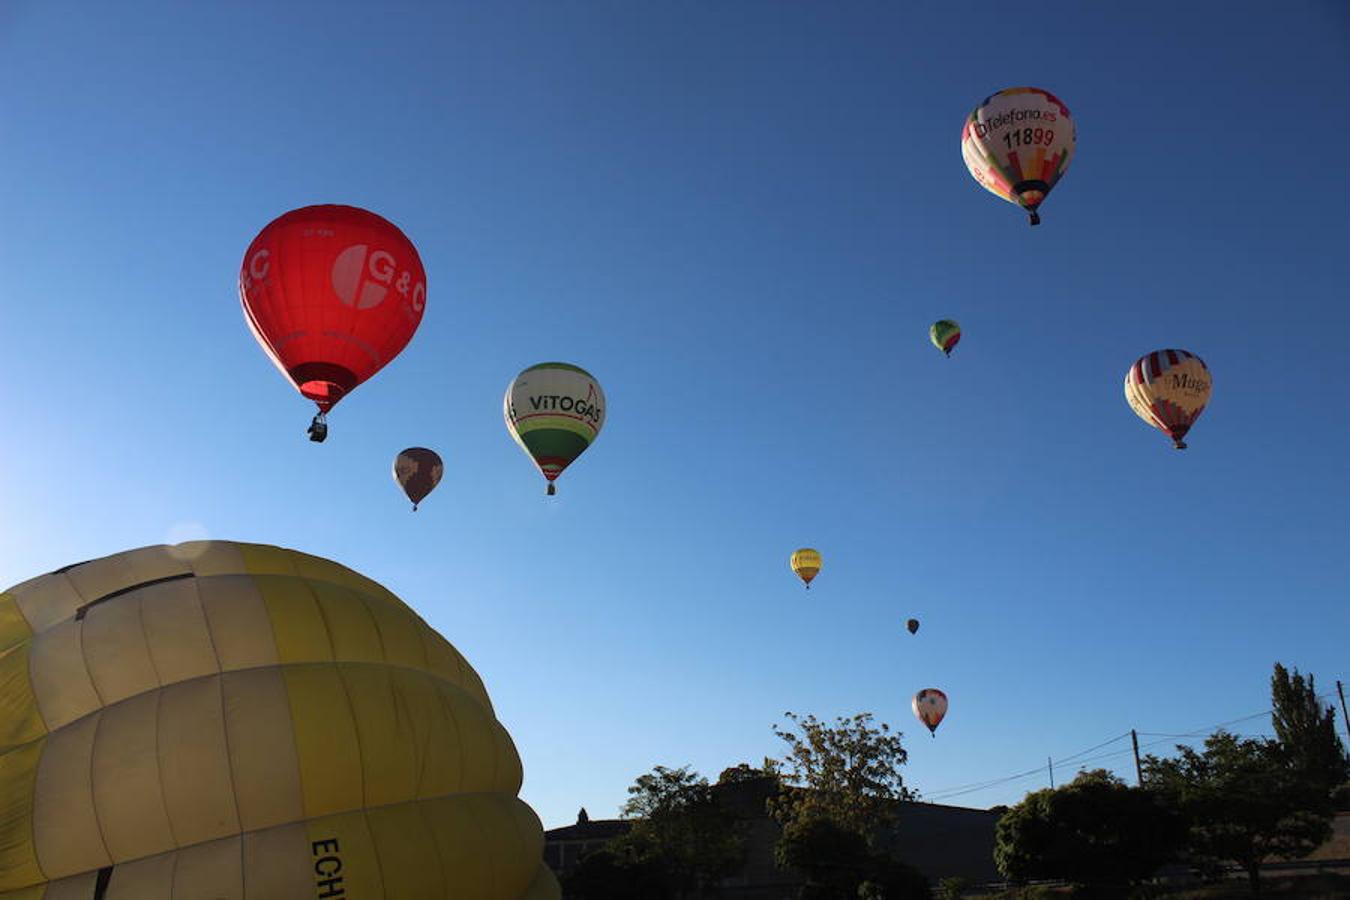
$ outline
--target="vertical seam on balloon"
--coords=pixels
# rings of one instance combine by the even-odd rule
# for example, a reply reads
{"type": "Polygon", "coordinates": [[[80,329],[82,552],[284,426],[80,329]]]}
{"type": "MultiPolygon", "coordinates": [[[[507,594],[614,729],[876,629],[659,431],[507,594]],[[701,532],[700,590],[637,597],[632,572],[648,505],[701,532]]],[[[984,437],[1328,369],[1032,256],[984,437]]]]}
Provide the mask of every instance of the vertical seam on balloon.
{"type": "Polygon", "coordinates": [[[160,741],[160,722],[162,710],[163,687],[154,693],[156,707],[155,710],[154,729],[156,773],[162,809],[170,834],[170,840],[175,851],[180,846],[165,794],[164,774],[162,764],[160,741]]]}
{"type": "Polygon", "coordinates": [[[79,654],[85,669],[86,675],[99,703],[100,709],[107,707],[107,702],[98,685],[87,657],[84,640],[84,631],[88,621],[86,616],[86,620],[71,620],[77,621],[79,645],[79,654]]]}
{"type": "MultiPolygon", "coordinates": [[[[530,843],[526,830],[527,819],[518,814],[517,806],[524,805],[518,796],[512,796],[506,810],[511,823],[511,829],[516,837],[518,851],[515,857],[521,859],[530,859],[528,852],[530,843]]],[[[535,869],[530,870],[526,877],[525,887],[527,888],[537,874],[537,865],[542,865],[542,857],[538,862],[535,869]]]]}
{"type": "MultiPolygon", "coordinates": [[[[224,675],[223,664],[200,591],[201,579],[205,577],[197,571],[195,564],[189,563],[194,575],[192,581],[195,599],[205,627],[208,642],[216,664],[215,678],[217,685],[221,719],[221,732],[224,745],[226,765],[231,791],[235,822],[239,831],[239,862],[241,897],[246,897],[245,882],[245,861],[243,847],[244,826],[239,800],[223,685],[224,675]]],[[[249,575],[250,584],[257,585],[249,575]]]]}
{"type": "Polygon", "coordinates": [[[170,900],[176,897],[177,893],[175,889],[176,885],[176,876],[177,870],[182,853],[182,848],[177,847],[177,842],[175,839],[175,848],[171,855],[172,856],[169,885],[170,885],[170,900]]]}
{"type": "Polygon", "coordinates": [[[444,713],[455,734],[455,740],[458,754],[457,779],[455,793],[463,793],[465,785],[465,774],[467,768],[463,734],[463,730],[448,695],[438,691],[444,713]]]}
{"type": "Polygon", "coordinates": [[[435,830],[428,817],[427,805],[425,801],[415,798],[413,802],[434,850],[437,860],[441,875],[441,897],[451,898],[451,879],[442,854],[442,849],[435,830]]]}
{"type": "Polygon", "coordinates": [[[95,782],[94,761],[97,753],[98,739],[104,713],[104,709],[100,708],[97,712],[97,718],[94,725],[94,732],[91,738],[90,746],[89,769],[90,806],[93,812],[106,858],[110,865],[116,865],[116,861],[113,857],[107,843],[103,820],[99,813],[99,807],[95,782]]]}
{"type": "MultiPolygon", "coordinates": [[[[418,749],[418,768],[415,791],[417,798],[421,798],[426,777],[427,762],[430,756],[431,734],[431,728],[429,725],[425,731],[421,745],[418,749]]],[[[431,689],[435,693],[435,686],[431,684],[431,689]]]]}
{"type": "MultiPolygon", "coordinates": [[[[361,813],[370,841],[371,855],[375,862],[376,873],[380,882],[379,890],[380,896],[386,896],[386,885],[381,857],[375,835],[375,831],[371,822],[371,815],[372,809],[365,806],[364,801],[360,813],[361,813]]],[[[380,808],[387,808],[391,804],[381,804],[380,808]]]]}
{"type": "Polygon", "coordinates": [[[350,690],[344,677],[342,668],[339,664],[332,627],[324,611],[323,605],[309,577],[300,575],[299,577],[313,601],[324,628],[330,651],[330,663],[338,680],[347,703],[355,737],[355,742],[361,775],[360,781],[362,794],[361,801],[362,808],[366,808],[367,800],[366,767],[359,725],[350,690]]]}
{"type": "Polygon", "coordinates": [[[144,597],[140,595],[140,591],[136,591],[136,603],[137,619],[143,642],[156,684],[156,690],[161,690],[166,687],[163,677],[156,664],[151,644],[145,624],[143,613],[144,597]]]}
{"type": "Polygon", "coordinates": [[[360,602],[360,607],[370,621],[379,642],[381,661],[386,664],[390,661],[388,648],[383,631],[380,626],[379,620],[370,607],[371,598],[361,591],[357,590],[351,590],[360,602]]]}
{"type": "Polygon", "coordinates": [[[230,782],[231,794],[235,809],[235,818],[239,831],[239,857],[241,885],[241,895],[246,896],[244,885],[246,870],[243,843],[245,827],[240,806],[234,768],[234,759],[229,732],[229,726],[224,691],[224,672],[220,671],[216,675],[221,714],[221,724],[226,756],[226,762],[230,782]]]}
{"type": "MultiPolygon", "coordinates": [[[[33,697],[33,707],[36,712],[43,729],[44,736],[51,734],[53,730],[45,718],[37,692],[35,677],[35,655],[32,651],[35,644],[36,635],[33,631],[31,624],[29,624],[30,634],[27,639],[28,645],[27,663],[28,677],[28,684],[33,697]]],[[[15,602],[15,609],[19,611],[20,616],[27,624],[27,619],[23,615],[22,610],[18,610],[18,606],[15,602]]]]}

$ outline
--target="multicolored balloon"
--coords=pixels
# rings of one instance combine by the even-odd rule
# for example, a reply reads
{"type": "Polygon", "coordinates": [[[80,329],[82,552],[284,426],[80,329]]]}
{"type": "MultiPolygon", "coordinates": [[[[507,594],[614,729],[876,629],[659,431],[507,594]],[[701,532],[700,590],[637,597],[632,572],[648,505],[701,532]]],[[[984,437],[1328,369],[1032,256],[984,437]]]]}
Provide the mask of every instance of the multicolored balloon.
{"type": "Polygon", "coordinates": [[[1125,396],[1132,410],[1148,424],[1166,433],[1173,441],[1177,450],[1188,447],[1183,439],[1204,410],[1211,394],[1212,377],[1205,363],[1197,356],[1185,350],[1163,349],[1147,354],[1134,363],[1126,373],[1124,385],[1125,396]]]}
{"type": "Polygon", "coordinates": [[[793,552],[790,558],[790,566],[792,570],[805,584],[808,591],[812,581],[819,572],[822,566],[822,556],[817,550],[810,548],[801,548],[793,552]]]}
{"type": "Polygon", "coordinates": [[[211,541],[143,548],[63,568],[0,592],[0,796],[0,896],[7,898],[100,898],[128,900],[363,898],[370,900],[459,897],[493,900],[557,900],[561,891],[542,859],[544,837],[538,817],[518,796],[522,780],[521,760],[477,673],[457,650],[385,587],[335,562],[278,547],[211,541]]]}
{"type": "Polygon", "coordinates": [[[958,323],[952,320],[942,319],[934,323],[930,328],[929,334],[931,343],[949,357],[961,338],[961,329],[958,323]]]}
{"type": "Polygon", "coordinates": [[[916,634],[920,626],[919,620],[912,618],[907,620],[906,627],[910,634],[916,634]]]}
{"type": "Polygon", "coordinates": [[[598,382],[584,369],[567,363],[550,362],[536,365],[522,371],[508,387],[504,399],[503,414],[508,431],[535,463],[548,482],[547,495],[555,494],[554,480],[588,448],[601,431],[606,417],[605,395],[598,382]]]}
{"type": "Polygon", "coordinates": [[[934,738],[936,729],[946,715],[948,707],[948,701],[944,692],[934,688],[922,689],[912,698],[912,708],[915,715],[930,731],[934,738]]]}
{"type": "Polygon", "coordinates": [[[1063,102],[1045,90],[1030,87],[1004,89],[982,101],[969,116],[963,128],[961,138],[962,154],[968,169],[977,182],[994,194],[1025,209],[1033,226],[1040,223],[1038,208],[1068,168],[1075,150],[1076,126],[1063,102]]]}
{"type": "Polygon", "coordinates": [[[302,208],[284,214],[264,227],[246,250],[239,277],[239,293],[245,317],[255,337],[274,364],[319,410],[310,431],[311,440],[322,441],[327,432],[325,415],[340,400],[390,362],[407,345],[421,322],[426,304],[426,275],[415,247],[396,226],[372,212],[350,206],[322,205],[302,208]]]}
{"type": "Polygon", "coordinates": [[[413,504],[413,511],[418,510],[418,504],[435,489],[442,477],[444,468],[442,460],[435,451],[420,447],[412,447],[401,451],[394,460],[393,469],[393,477],[413,504]]]}

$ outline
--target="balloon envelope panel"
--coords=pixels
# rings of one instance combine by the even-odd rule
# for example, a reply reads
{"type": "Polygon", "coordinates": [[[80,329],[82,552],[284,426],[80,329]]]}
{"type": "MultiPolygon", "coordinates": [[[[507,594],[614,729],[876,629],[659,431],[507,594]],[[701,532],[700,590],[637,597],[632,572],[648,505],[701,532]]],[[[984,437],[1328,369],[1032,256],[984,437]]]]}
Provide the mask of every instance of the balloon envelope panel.
{"type": "Polygon", "coordinates": [[[307,897],[438,898],[550,897],[551,877],[541,874],[542,830],[533,812],[517,798],[522,773],[513,742],[495,717],[479,677],[457,651],[397,598],[373,581],[328,560],[261,545],[201,542],[132,551],[43,575],[0,595],[0,897],[51,900],[100,897],[106,900],[291,900],[307,897]]]}

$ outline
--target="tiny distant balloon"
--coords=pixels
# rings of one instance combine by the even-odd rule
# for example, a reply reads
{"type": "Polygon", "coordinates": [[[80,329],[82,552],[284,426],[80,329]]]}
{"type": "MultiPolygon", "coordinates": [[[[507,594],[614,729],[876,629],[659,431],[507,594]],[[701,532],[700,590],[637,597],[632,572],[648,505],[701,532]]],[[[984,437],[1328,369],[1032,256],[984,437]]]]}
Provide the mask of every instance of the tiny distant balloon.
{"type": "Polygon", "coordinates": [[[790,562],[791,569],[805,584],[808,590],[812,581],[819,572],[822,566],[822,558],[819,552],[811,548],[800,548],[791,555],[790,562]]]}
{"type": "Polygon", "coordinates": [[[915,694],[912,700],[912,708],[915,715],[930,731],[935,736],[936,729],[946,715],[948,707],[948,701],[946,695],[941,690],[930,688],[921,690],[915,694]]]}
{"type": "Polygon", "coordinates": [[[443,461],[435,451],[420,447],[412,447],[401,451],[394,460],[393,469],[393,477],[413,504],[412,510],[416,511],[420,502],[433,491],[443,476],[443,461]]]}
{"type": "Polygon", "coordinates": [[[916,634],[920,626],[919,620],[911,618],[907,620],[906,627],[910,634],[916,634]]]}
{"type": "Polygon", "coordinates": [[[962,131],[961,143],[963,159],[971,175],[980,185],[1001,198],[1022,207],[1029,214],[1031,226],[1040,224],[1039,207],[1069,166],[1075,150],[1076,126],[1063,102],[1045,90],[1032,87],[1017,87],[1003,90],[986,98],[968,117],[962,131]]]}
{"type": "Polygon", "coordinates": [[[596,379],[584,369],[567,363],[550,362],[536,365],[522,371],[509,385],[504,398],[503,415],[509,433],[535,463],[548,482],[547,495],[555,494],[554,480],[586,450],[600,433],[605,421],[607,405],[604,393],[596,379]]]}
{"type": "Polygon", "coordinates": [[[938,349],[943,351],[945,355],[949,356],[961,338],[961,330],[959,324],[953,320],[941,319],[932,325],[929,330],[930,340],[938,349]]]}
{"type": "Polygon", "coordinates": [[[1204,410],[1211,395],[1212,377],[1205,363],[1197,356],[1185,350],[1163,349],[1145,355],[1135,362],[1126,373],[1124,389],[1126,399],[1133,411],[1146,423],[1162,431],[1172,439],[1177,450],[1188,447],[1183,439],[1204,410]]]}

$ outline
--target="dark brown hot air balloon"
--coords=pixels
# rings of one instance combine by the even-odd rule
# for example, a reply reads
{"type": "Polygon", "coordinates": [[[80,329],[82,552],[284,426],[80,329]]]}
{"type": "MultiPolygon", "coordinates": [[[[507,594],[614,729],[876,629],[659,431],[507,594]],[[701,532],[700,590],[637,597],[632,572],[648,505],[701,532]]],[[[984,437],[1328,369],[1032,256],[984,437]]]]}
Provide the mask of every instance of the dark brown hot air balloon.
{"type": "Polygon", "coordinates": [[[919,629],[919,621],[913,618],[907,619],[906,627],[910,634],[915,634],[919,629]]]}
{"type": "Polygon", "coordinates": [[[435,451],[420,446],[402,450],[395,459],[393,466],[393,477],[413,504],[413,510],[416,511],[420,502],[438,485],[443,473],[443,462],[435,451]]]}

